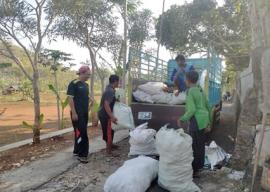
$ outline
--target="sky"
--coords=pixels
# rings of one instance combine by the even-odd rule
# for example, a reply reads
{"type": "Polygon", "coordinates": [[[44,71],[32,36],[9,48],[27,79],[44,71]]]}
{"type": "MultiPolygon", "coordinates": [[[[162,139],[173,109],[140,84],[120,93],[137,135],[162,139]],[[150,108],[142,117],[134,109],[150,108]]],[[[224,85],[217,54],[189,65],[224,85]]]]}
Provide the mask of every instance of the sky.
{"type": "MultiPolygon", "coordinates": [[[[57,41],[50,44],[48,42],[44,42],[44,47],[50,49],[55,49],[63,51],[71,54],[74,59],[74,63],[78,64],[89,59],[89,54],[87,50],[87,49],[79,47],[79,46],[72,42],[67,40],[63,40],[62,38],[58,38],[57,41]]],[[[162,8],[163,0],[141,0],[142,4],[140,7],[141,9],[144,8],[150,9],[153,13],[153,17],[158,17],[161,13],[162,12],[162,8]]],[[[165,11],[169,9],[171,5],[175,5],[173,4],[179,5],[183,4],[186,2],[190,2],[193,0],[165,0],[165,11]]],[[[160,52],[160,59],[167,60],[168,60],[172,57],[169,52],[163,47],[161,47],[160,52]]],[[[146,42],[145,44],[145,48],[157,48],[157,44],[154,40],[150,42],[146,42]]],[[[110,63],[110,57],[108,53],[104,52],[102,52],[103,57],[106,58],[110,63]]],[[[119,32],[123,31],[123,23],[119,23],[119,32]]],[[[218,4],[222,4],[223,0],[218,0],[218,4]]],[[[78,65],[76,68],[79,67],[78,65]]],[[[118,21],[121,22],[121,20],[118,21]]]]}

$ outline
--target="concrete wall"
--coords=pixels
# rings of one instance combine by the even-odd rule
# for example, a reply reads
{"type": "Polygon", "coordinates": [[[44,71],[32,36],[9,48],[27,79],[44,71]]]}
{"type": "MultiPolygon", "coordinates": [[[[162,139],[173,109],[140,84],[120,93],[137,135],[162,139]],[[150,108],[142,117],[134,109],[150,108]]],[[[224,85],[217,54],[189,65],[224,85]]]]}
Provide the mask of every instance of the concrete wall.
{"type": "Polygon", "coordinates": [[[239,94],[241,104],[243,104],[243,102],[246,96],[248,90],[254,86],[254,79],[252,71],[252,68],[250,64],[249,67],[239,74],[240,87],[239,94]]]}
{"type": "MultiPolygon", "coordinates": [[[[263,166],[265,159],[266,156],[270,155],[270,126],[267,126],[266,129],[264,136],[264,138],[261,152],[259,160],[259,166],[263,166]]],[[[260,130],[262,127],[261,125],[257,125],[256,128],[257,133],[256,134],[255,142],[254,153],[253,152],[254,156],[253,156],[255,159],[256,149],[258,148],[259,144],[259,140],[260,134],[258,134],[260,130]]]]}

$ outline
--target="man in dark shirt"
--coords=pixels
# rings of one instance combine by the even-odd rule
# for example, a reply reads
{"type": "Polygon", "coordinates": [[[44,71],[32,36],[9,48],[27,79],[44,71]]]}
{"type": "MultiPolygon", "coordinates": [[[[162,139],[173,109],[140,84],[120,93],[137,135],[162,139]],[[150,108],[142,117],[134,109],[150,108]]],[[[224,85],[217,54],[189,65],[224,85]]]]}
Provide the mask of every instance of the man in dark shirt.
{"type": "Polygon", "coordinates": [[[87,132],[88,117],[89,107],[89,103],[92,103],[92,99],[89,99],[89,88],[87,83],[86,82],[89,78],[91,74],[90,68],[87,66],[82,66],[79,70],[78,72],[79,78],[72,81],[70,83],[68,86],[67,94],[69,99],[69,103],[71,110],[71,116],[72,124],[74,128],[74,136],[75,140],[74,144],[74,148],[73,155],[78,156],[78,160],[83,163],[87,163],[89,161],[87,160],[89,149],[89,142],[87,132]]]}
{"type": "Polygon", "coordinates": [[[116,125],[117,121],[117,120],[113,114],[113,108],[116,100],[115,95],[115,88],[117,88],[119,84],[119,77],[116,75],[111,75],[109,78],[109,84],[106,88],[104,93],[103,94],[101,99],[100,106],[98,114],[100,122],[102,127],[103,135],[103,140],[106,142],[107,146],[107,153],[111,153],[111,149],[118,147],[112,144],[113,140],[114,132],[111,128],[111,122],[115,123],[116,125]]]}

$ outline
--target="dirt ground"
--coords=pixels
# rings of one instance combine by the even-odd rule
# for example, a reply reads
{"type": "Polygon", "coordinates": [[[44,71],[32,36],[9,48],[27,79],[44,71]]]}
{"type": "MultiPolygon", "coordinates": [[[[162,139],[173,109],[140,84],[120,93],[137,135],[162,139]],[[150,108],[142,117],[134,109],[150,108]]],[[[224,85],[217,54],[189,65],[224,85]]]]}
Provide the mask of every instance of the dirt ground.
{"type": "MultiPolygon", "coordinates": [[[[65,172],[48,181],[35,189],[31,190],[31,192],[63,192],[67,191],[76,192],[98,192],[103,191],[103,187],[106,179],[120,167],[128,158],[129,147],[128,138],[118,143],[120,148],[112,153],[114,154],[110,156],[106,154],[105,150],[90,155],[88,164],[76,164],[65,172]]],[[[200,187],[202,192],[248,192],[249,190],[241,180],[236,180],[228,178],[228,174],[233,171],[229,167],[225,167],[220,170],[212,171],[203,171],[200,178],[193,181],[200,187]]],[[[233,122],[234,116],[232,105],[225,105],[222,113],[220,125],[213,131],[210,137],[210,140],[214,140],[224,149],[229,153],[233,151],[236,132],[234,121],[233,122]]],[[[159,187],[155,179],[147,192],[167,192],[167,191],[159,187]]],[[[72,145],[70,141],[64,140],[68,146],[72,145]]],[[[262,192],[259,188],[255,192],[262,192]]],[[[43,155],[50,154],[45,152],[43,155]]],[[[60,148],[56,150],[61,150],[61,146],[60,148]]]]}
{"type": "MultiPolygon", "coordinates": [[[[33,104],[29,102],[21,101],[22,102],[11,103],[7,103],[1,104],[1,108],[6,108],[5,112],[0,118],[0,146],[30,138],[32,137],[32,131],[30,128],[26,128],[22,126],[22,121],[25,121],[32,125],[34,113],[33,108],[33,104]]],[[[41,134],[47,133],[52,131],[57,130],[57,117],[56,106],[53,104],[41,104],[41,111],[44,115],[44,124],[41,130],[41,134]]],[[[65,112],[65,127],[70,127],[71,125],[69,119],[69,112],[68,108],[65,112]]]]}
{"type": "MultiPolygon", "coordinates": [[[[103,186],[107,178],[122,165],[124,161],[128,159],[127,155],[129,151],[129,146],[128,139],[121,141],[118,145],[120,146],[119,150],[113,152],[113,156],[107,156],[104,150],[100,152],[91,155],[88,164],[79,164],[71,168],[66,172],[46,183],[33,191],[37,192],[68,191],[85,191],[98,192],[103,191],[103,186]]],[[[201,188],[203,192],[234,192],[243,191],[245,189],[240,181],[236,181],[229,179],[226,175],[229,169],[215,171],[207,171],[203,172],[200,179],[196,179],[195,183],[201,188]]],[[[229,152],[233,151],[235,132],[235,128],[233,120],[233,115],[231,106],[225,106],[224,111],[223,109],[221,124],[213,132],[211,136],[220,146],[229,152]]],[[[167,191],[159,187],[155,180],[147,192],[167,192],[167,191]]]]}
{"type": "MultiPolygon", "coordinates": [[[[5,145],[26,139],[32,138],[32,129],[23,127],[22,125],[22,121],[26,121],[27,123],[32,124],[34,115],[33,103],[26,101],[8,101],[10,102],[0,100],[1,104],[0,105],[0,111],[6,108],[5,113],[0,116],[0,147],[5,145]]],[[[42,102],[41,103],[41,111],[44,115],[44,122],[43,126],[41,130],[41,134],[42,134],[57,130],[57,110],[54,96],[51,94],[45,94],[45,93],[41,95],[42,102]]],[[[66,128],[71,127],[71,124],[69,114],[69,107],[67,107],[64,112],[64,127],[66,128]]],[[[95,98],[98,102],[100,97],[95,98]]]]}
{"type": "MultiPolygon", "coordinates": [[[[71,132],[61,136],[48,139],[42,140],[40,144],[36,145],[27,145],[14,149],[3,152],[0,153],[0,174],[4,171],[17,168],[28,164],[33,161],[35,161],[41,158],[44,158],[49,157],[57,152],[65,149],[73,145],[73,132],[71,132]]],[[[101,135],[101,129],[98,127],[89,127],[88,130],[89,139],[92,139],[100,135],[101,135]]]]}

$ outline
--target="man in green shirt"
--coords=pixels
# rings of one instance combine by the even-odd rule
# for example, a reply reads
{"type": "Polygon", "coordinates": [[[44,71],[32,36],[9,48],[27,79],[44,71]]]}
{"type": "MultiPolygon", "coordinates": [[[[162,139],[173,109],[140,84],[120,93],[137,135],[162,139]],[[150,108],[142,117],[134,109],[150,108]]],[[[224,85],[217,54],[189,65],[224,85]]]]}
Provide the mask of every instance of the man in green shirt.
{"type": "Polygon", "coordinates": [[[185,113],[178,121],[178,126],[180,127],[182,122],[189,122],[189,133],[193,140],[192,147],[193,151],[194,159],[192,163],[193,171],[193,176],[198,177],[199,170],[203,168],[204,164],[205,148],[205,129],[210,125],[211,119],[211,109],[208,103],[206,96],[203,91],[202,88],[197,85],[197,82],[199,78],[199,74],[195,71],[191,71],[186,74],[186,84],[188,88],[186,102],[186,106],[185,113]]]}

